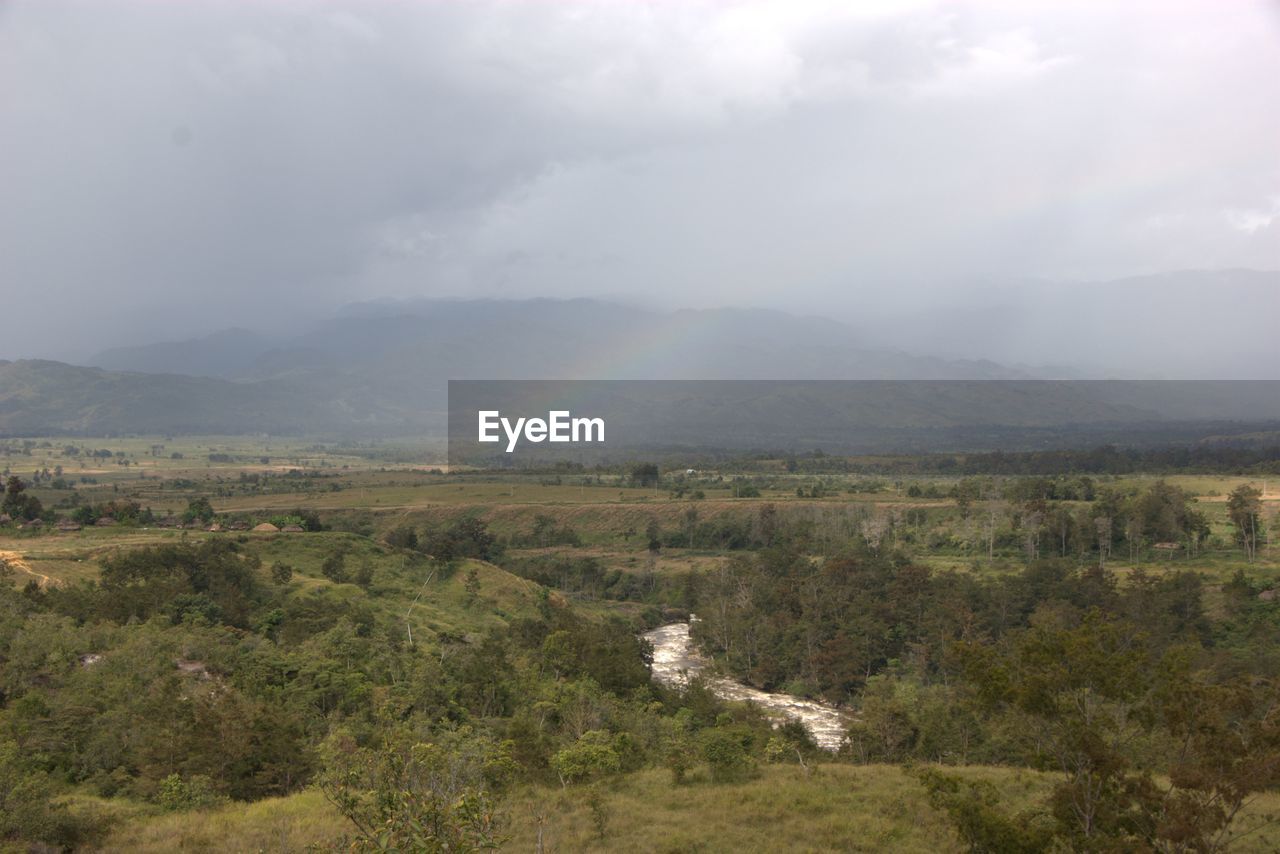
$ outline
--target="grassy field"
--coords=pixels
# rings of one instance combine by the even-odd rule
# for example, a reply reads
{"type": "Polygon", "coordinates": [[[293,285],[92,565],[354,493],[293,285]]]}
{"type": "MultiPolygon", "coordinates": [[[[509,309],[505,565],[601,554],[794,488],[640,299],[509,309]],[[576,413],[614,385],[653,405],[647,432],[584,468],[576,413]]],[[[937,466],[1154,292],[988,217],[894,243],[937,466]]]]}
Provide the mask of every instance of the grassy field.
{"type": "MultiPolygon", "coordinates": [[[[930,525],[968,542],[965,547],[908,546],[914,560],[937,570],[991,573],[1017,571],[1023,560],[1015,551],[989,560],[975,522],[961,523],[954,500],[907,496],[910,488],[944,494],[957,480],[953,477],[870,478],[851,475],[818,477],[788,474],[780,464],[763,479],[759,497],[734,498],[731,491],[739,475],[731,471],[703,472],[660,488],[634,489],[612,474],[525,475],[448,475],[434,465],[437,448],[415,441],[341,446],[256,437],[200,436],[7,441],[0,465],[24,477],[36,470],[62,471],[58,489],[47,479],[31,491],[46,504],[66,512],[80,504],[129,499],[160,514],[181,512],[193,497],[208,496],[218,512],[257,521],[300,509],[319,513],[338,528],[377,535],[396,526],[443,527],[464,516],[479,516],[496,536],[513,544],[512,555],[539,553],[527,541],[539,517],[548,516],[580,538],[581,547],[557,551],[599,559],[608,569],[676,574],[706,570],[725,558],[711,542],[694,549],[666,548],[652,566],[645,553],[645,528],[655,522],[665,531],[682,530],[695,515],[697,524],[750,521],[770,502],[784,518],[842,530],[847,537],[866,516],[927,512],[930,525]],[[826,488],[821,498],[797,496],[796,489],[820,483],[826,488]]],[[[1218,584],[1245,566],[1256,578],[1280,580],[1280,550],[1272,539],[1248,567],[1232,543],[1225,496],[1243,482],[1264,489],[1264,520],[1280,518],[1280,479],[1223,475],[1173,475],[1164,479],[1194,495],[1210,521],[1211,539],[1196,556],[1140,555],[1136,561],[1117,550],[1108,565],[1123,579],[1138,565],[1150,572],[1189,568],[1218,584]]],[[[207,536],[204,532],[114,527],[34,536],[0,529],[0,546],[43,584],[94,578],[101,558],[121,548],[207,536]]],[[[255,542],[266,560],[290,558],[306,577],[317,578],[322,549],[309,537],[255,542]]],[[[1157,478],[1142,476],[1097,479],[1099,485],[1141,489],[1157,478]]]]}
{"type": "Polygon", "coordinates": [[[104,808],[116,817],[115,827],[96,850],[107,852],[233,851],[238,852],[305,852],[312,846],[331,847],[347,832],[347,823],[328,803],[319,791],[309,790],[288,797],[267,799],[248,804],[237,804],[204,811],[163,813],[144,807],[131,811],[121,810],[116,801],[100,802],[96,799],[73,801],[73,807],[84,809],[104,808]]]}
{"type": "MultiPolygon", "coordinates": [[[[591,808],[588,787],[528,786],[511,793],[503,807],[507,851],[709,852],[732,851],[895,851],[931,854],[965,850],[943,815],[930,806],[921,786],[899,766],[855,766],[828,764],[812,767],[807,774],[796,766],[763,766],[759,778],[738,784],[712,784],[696,773],[686,784],[675,786],[666,772],[653,770],[625,775],[600,786],[596,809],[591,808]],[[603,816],[603,837],[596,816],[603,816]]],[[[310,790],[292,796],[189,813],[158,813],[147,807],[118,810],[118,824],[99,850],[147,852],[190,851],[260,851],[297,852],[334,845],[350,828],[318,791],[310,790]]],[[[966,779],[987,781],[996,787],[1003,805],[1014,812],[1026,810],[1049,789],[1050,776],[1021,769],[967,767],[943,770],[966,779]]],[[[1267,795],[1253,803],[1239,823],[1234,852],[1268,852],[1280,845],[1280,830],[1262,823],[1280,808],[1280,795],[1267,795]]]]}

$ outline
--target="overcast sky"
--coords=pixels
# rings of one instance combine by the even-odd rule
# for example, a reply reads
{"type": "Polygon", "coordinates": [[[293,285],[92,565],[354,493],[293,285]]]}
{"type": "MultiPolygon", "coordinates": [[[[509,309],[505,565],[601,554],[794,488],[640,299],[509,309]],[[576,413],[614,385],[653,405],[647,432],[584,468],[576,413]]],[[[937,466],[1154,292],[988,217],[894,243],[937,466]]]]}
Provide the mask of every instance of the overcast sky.
{"type": "Polygon", "coordinates": [[[345,302],[382,296],[613,296],[668,306],[757,305],[854,318],[981,303],[1014,283],[1032,303],[1040,280],[1096,279],[1190,268],[1280,268],[1280,16],[1273,2],[1139,2],[633,2],[77,2],[0,2],[0,356],[64,356],[118,343],[303,319],[345,302]]]}

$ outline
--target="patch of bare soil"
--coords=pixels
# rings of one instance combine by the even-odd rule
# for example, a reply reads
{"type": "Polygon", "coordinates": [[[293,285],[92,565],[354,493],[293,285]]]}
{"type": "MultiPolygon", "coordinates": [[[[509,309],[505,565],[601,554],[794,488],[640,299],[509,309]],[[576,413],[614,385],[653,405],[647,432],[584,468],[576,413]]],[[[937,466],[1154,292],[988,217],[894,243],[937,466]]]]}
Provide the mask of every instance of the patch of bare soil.
{"type": "Polygon", "coordinates": [[[38,572],[31,568],[20,553],[13,551],[6,551],[0,550],[0,564],[36,578],[38,585],[43,588],[60,583],[46,574],[38,572]]]}

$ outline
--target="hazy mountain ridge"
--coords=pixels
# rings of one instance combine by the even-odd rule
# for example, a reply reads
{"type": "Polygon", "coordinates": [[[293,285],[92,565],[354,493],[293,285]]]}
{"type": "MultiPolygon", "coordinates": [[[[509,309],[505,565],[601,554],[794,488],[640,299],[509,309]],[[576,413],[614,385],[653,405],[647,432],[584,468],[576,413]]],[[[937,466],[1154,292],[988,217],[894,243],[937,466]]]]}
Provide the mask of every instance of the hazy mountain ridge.
{"type": "MultiPolygon", "coordinates": [[[[0,434],[264,432],[401,435],[443,432],[448,379],[1035,380],[1034,372],[983,361],[923,357],[868,346],[850,327],[833,320],[759,309],[657,311],[594,300],[537,299],[356,304],[302,334],[275,340],[264,334],[235,329],[187,341],[117,348],[95,360],[129,370],[106,370],[47,361],[0,362],[0,434]]],[[[1076,410],[1056,408],[1038,392],[1020,403],[1008,394],[991,397],[991,424],[1057,424],[1072,414],[1081,422],[1174,418],[1193,420],[1278,416],[1244,391],[1099,387],[1076,410]]],[[[945,426],[959,402],[934,393],[922,398],[914,393],[884,399],[874,417],[879,428],[945,426]]],[[[795,407],[794,424],[829,422],[835,410],[808,394],[795,407]]],[[[983,422],[981,397],[963,403],[979,413],[964,416],[965,425],[983,422]]]]}
{"type": "MultiPolygon", "coordinates": [[[[357,389],[343,394],[325,394],[321,387],[277,381],[238,383],[216,378],[110,371],[43,360],[0,362],[0,435],[41,435],[46,434],[101,435],[126,433],[171,434],[216,433],[238,434],[262,432],[299,435],[321,431],[351,432],[395,417],[372,398],[361,398],[357,389]]],[[[402,422],[400,429],[406,432],[410,426],[402,422]]]]}
{"type": "Polygon", "coordinates": [[[105,351],[90,362],[109,369],[260,380],[310,372],[361,375],[370,380],[429,378],[753,379],[1022,379],[1031,375],[987,361],[941,359],[863,345],[850,327],[833,320],[762,309],[723,309],[662,312],[588,299],[542,300],[427,300],[353,305],[307,332],[281,341],[232,329],[186,342],[170,342],[105,351]]]}
{"type": "Polygon", "coordinates": [[[944,356],[980,354],[1004,365],[1041,364],[1048,357],[1063,368],[1035,368],[1037,375],[1070,378],[1176,379],[1280,379],[1280,336],[1275,335],[1275,319],[1280,316],[1280,271],[1241,269],[1175,271],[1113,280],[1080,282],[1032,281],[993,284],[966,306],[923,307],[879,319],[878,323],[853,324],[869,347],[900,346],[904,340],[928,341],[927,350],[944,356]]]}
{"type": "Polygon", "coordinates": [[[109,350],[94,359],[100,367],[79,367],[51,361],[17,361],[0,366],[0,434],[124,432],[380,432],[417,433],[442,431],[447,380],[504,378],[831,379],[993,379],[1026,376],[991,363],[957,362],[858,347],[849,328],[831,320],[753,309],[659,312],[592,300],[422,301],[404,304],[356,305],[303,334],[281,341],[243,330],[228,330],[184,342],[167,342],[109,350]]]}
{"type": "Polygon", "coordinates": [[[161,373],[209,377],[233,377],[249,369],[255,361],[274,346],[274,342],[266,336],[246,329],[234,328],[216,332],[197,338],[112,348],[102,351],[89,360],[92,366],[115,371],[161,373]]]}

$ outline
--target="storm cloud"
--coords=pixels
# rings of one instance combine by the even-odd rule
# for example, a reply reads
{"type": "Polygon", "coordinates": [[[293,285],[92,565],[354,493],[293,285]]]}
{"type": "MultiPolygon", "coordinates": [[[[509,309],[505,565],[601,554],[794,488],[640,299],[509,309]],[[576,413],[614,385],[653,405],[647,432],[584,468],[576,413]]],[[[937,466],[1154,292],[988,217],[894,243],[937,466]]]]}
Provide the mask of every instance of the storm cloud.
{"type": "MultiPolygon", "coordinates": [[[[1015,300],[1032,307],[1046,282],[1094,280],[1175,270],[1280,267],[1280,14],[1272,3],[1233,3],[611,2],[72,2],[25,0],[0,5],[0,251],[3,298],[0,357],[74,357],[107,345],[203,333],[222,326],[297,325],[347,302],[386,297],[614,296],[668,307],[765,306],[863,321],[1015,300]]],[[[1012,356],[1062,362],[1072,354],[1031,349],[1012,356]]],[[[1192,313],[1194,305],[1164,305],[1143,321],[1158,326],[1161,311],[1192,313]]]]}

